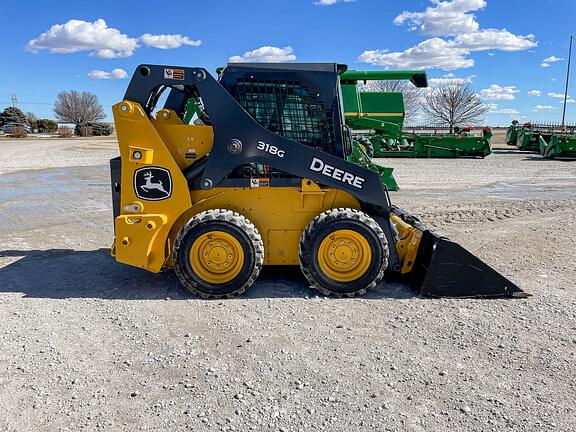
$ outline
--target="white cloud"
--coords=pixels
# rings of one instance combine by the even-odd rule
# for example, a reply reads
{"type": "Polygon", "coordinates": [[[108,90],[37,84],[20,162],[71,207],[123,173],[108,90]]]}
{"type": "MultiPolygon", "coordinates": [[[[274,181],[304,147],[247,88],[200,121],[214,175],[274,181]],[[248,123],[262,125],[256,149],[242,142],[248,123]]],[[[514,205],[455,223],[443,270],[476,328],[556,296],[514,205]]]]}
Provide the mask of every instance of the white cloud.
{"type": "Polygon", "coordinates": [[[333,5],[337,3],[348,3],[356,1],[357,0],[320,0],[313,3],[316,5],[325,6],[329,6],[333,5]]]}
{"type": "Polygon", "coordinates": [[[553,92],[549,92],[547,95],[550,97],[555,98],[562,99],[564,98],[564,94],[553,92]]]}
{"type": "Polygon", "coordinates": [[[524,36],[516,35],[505,29],[484,29],[473,33],[465,34],[461,34],[455,37],[454,41],[456,46],[467,49],[470,51],[481,51],[494,49],[508,52],[525,50],[537,46],[534,34],[529,34],[524,36]]]}
{"type": "Polygon", "coordinates": [[[538,97],[542,95],[542,92],[539,90],[532,90],[527,92],[527,94],[530,96],[534,96],[538,97]]]}
{"type": "Polygon", "coordinates": [[[289,46],[282,48],[270,46],[265,46],[246,52],[241,56],[231,56],[228,61],[231,63],[248,62],[254,62],[275,63],[293,61],[297,58],[293,53],[293,49],[289,46]]]}
{"type": "Polygon", "coordinates": [[[400,69],[407,69],[418,68],[429,69],[436,68],[446,70],[452,70],[472,67],[474,64],[474,60],[465,58],[469,51],[464,49],[454,47],[453,43],[440,38],[433,38],[424,41],[413,47],[401,52],[389,52],[385,50],[369,50],[365,51],[358,57],[358,61],[370,64],[400,69]]]}
{"type": "Polygon", "coordinates": [[[423,12],[403,12],[395,18],[394,23],[398,25],[409,24],[411,30],[419,29],[421,33],[433,36],[443,36],[448,38],[433,37],[403,51],[393,52],[386,50],[366,50],[358,57],[358,61],[381,66],[396,68],[421,68],[451,70],[467,68],[474,66],[474,60],[468,56],[473,52],[492,50],[512,52],[525,50],[538,45],[533,34],[523,35],[516,35],[505,29],[481,29],[475,15],[470,13],[485,8],[487,4],[486,0],[430,0],[433,5],[429,7],[423,12]]]}
{"type": "Polygon", "coordinates": [[[484,0],[458,0],[446,1],[432,0],[433,6],[428,7],[424,12],[414,12],[404,11],[393,20],[396,25],[411,24],[411,30],[419,29],[421,33],[428,35],[435,36],[457,35],[463,33],[471,33],[479,30],[479,25],[474,15],[468,13],[483,9],[488,3],[484,0]]]}
{"type": "Polygon", "coordinates": [[[155,35],[147,33],[140,37],[140,39],[145,45],[157,48],[164,49],[172,49],[181,47],[183,45],[193,46],[196,47],[201,45],[202,41],[200,40],[192,40],[185,36],[178,34],[168,35],[170,34],[159,35],[155,35]]]}
{"type": "Polygon", "coordinates": [[[553,56],[551,56],[544,59],[543,62],[548,63],[552,63],[562,61],[564,60],[564,58],[560,58],[553,56]]]}
{"type": "Polygon", "coordinates": [[[518,115],[519,113],[520,112],[516,109],[512,108],[502,108],[492,111],[493,114],[497,114],[514,115],[518,115]]]}
{"type": "Polygon", "coordinates": [[[27,45],[27,50],[36,53],[42,50],[47,50],[51,53],[58,53],[63,54],[87,51],[93,56],[108,59],[130,57],[139,46],[138,41],[142,42],[146,45],[163,49],[179,48],[183,45],[196,46],[201,44],[201,40],[193,40],[179,34],[169,35],[155,35],[147,33],[138,38],[133,38],[122,33],[117,29],[108,26],[105,20],[99,18],[93,22],[73,19],[63,24],[56,24],[36,38],[29,41],[27,45]]]}
{"type": "Polygon", "coordinates": [[[532,111],[537,112],[541,111],[550,110],[554,109],[554,107],[550,105],[541,105],[539,104],[535,106],[534,107],[532,111]]]}
{"type": "Polygon", "coordinates": [[[94,79],[102,80],[102,79],[106,80],[115,79],[124,79],[128,77],[128,73],[124,70],[119,68],[115,68],[110,72],[99,70],[93,70],[88,74],[89,78],[94,79]]]}
{"type": "Polygon", "coordinates": [[[460,77],[456,77],[450,73],[441,78],[432,78],[428,79],[428,83],[430,88],[438,87],[444,84],[470,84],[475,76],[473,75],[464,78],[460,77]]]}
{"type": "Polygon", "coordinates": [[[488,100],[514,100],[515,98],[514,94],[519,93],[519,90],[514,86],[501,86],[496,84],[492,84],[487,88],[481,90],[480,95],[483,99],[488,100]]]}
{"type": "Polygon", "coordinates": [[[449,1],[431,0],[434,6],[428,7],[425,12],[404,12],[395,18],[394,23],[398,25],[409,23],[419,26],[420,31],[424,34],[434,36],[454,36],[455,46],[473,51],[479,51],[493,49],[507,51],[516,51],[528,49],[536,46],[534,40],[535,36],[531,34],[524,36],[515,35],[505,29],[481,29],[475,15],[468,13],[484,9],[487,5],[486,0],[453,0],[449,1]]]}
{"type": "Polygon", "coordinates": [[[499,108],[497,104],[493,103],[488,103],[490,104],[486,104],[486,105],[488,109],[488,114],[495,114],[514,115],[518,115],[519,113],[518,109],[512,108],[499,108]]]}
{"type": "Polygon", "coordinates": [[[29,41],[26,49],[35,53],[45,49],[52,53],[59,53],[64,54],[88,51],[93,55],[104,58],[130,57],[138,46],[136,39],[123,34],[117,29],[108,26],[104,19],[98,19],[93,22],[72,19],[64,24],[55,24],[48,31],[29,41]]]}
{"type": "Polygon", "coordinates": [[[550,64],[544,62],[539,65],[543,68],[547,68],[550,67],[550,64]]]}
{"type": "MultiPolygon", "coordinates": [[[[560,93],[552,92],[547,93],[548,96],[556,99],[560,99],[559,102],[559,103],[563,103],[564,101],[564,94],[560,93]]],[[[575,103],[576,101],[575,99],[574,99],[569,95],[567,95],[567,103],[575,103]]]]}

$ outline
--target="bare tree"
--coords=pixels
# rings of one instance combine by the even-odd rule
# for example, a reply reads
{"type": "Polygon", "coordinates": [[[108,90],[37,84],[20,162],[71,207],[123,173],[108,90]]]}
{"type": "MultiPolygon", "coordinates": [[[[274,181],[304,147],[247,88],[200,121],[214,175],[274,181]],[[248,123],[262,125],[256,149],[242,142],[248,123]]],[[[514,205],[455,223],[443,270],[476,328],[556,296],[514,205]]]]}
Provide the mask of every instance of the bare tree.
{"type": "Polygon", "coordinates": [[[430,89],[426,96],[423,108],[424,113],[430,120],[447,124],[450,129],[450,133],[454,132],[454,127],[469,123],[474,123],[480,121],[488,110],[487,106],[483,104],[480,98],[471,88],[468,83],[458,80],[440,83],[437,87],[430,89]]]}
{"type": "Polygon", "coordinates": [[[421,90],[408,81],[390,80],[380,80],[376,81],[368,81],[364,87],[366,91],[383,92],[399,92],[403,94],[405,117],[407,119],[411,119],[419,110],[421,105],[423,94],[421,90]]]}
{"type": "Polygon", "coordinates": [[[32,130],[37,129],[38,125],[38,120],[37,116],[33,113],[32,112],[28,112],[26,113],[25,114],[27,123],[30,127],[32,130]]]}
{"type": "Polygon", "coordinates": [[[62,122],[73,123],[77,125],[100,120],[105,119],[105,113],[98,100],[97,96],[89,92],[80,92],[72,90],[73,91],[63,91],[58,94],[54,108],[54,112],[57,119],[62,122]]]}

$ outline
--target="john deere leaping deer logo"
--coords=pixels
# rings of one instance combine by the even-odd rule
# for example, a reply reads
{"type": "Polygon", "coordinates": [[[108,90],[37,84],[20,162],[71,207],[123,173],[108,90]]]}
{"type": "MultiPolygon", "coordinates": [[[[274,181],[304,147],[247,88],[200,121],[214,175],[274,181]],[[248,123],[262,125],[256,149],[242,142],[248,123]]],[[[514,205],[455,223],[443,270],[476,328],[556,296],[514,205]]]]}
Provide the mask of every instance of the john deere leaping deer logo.
{"type": "Polygon", "coordinates": [[[144,173],[143,177],[144,177],[146,181],[146,185],[141,185],[140,188],[145,191],[148,192],[152,190],[157,190],[165,194],[166,195],[168,195],[168,192],[164,189],[163,184],[161,180],[158,180],[158,183],[156,183],[152,182],[152,178],[154,178],[154,177],[151,171],[147,171],[149,172],[144,173]]]}
{"type": "Polygon", "coordinates": [[[144,167],[135,171],[134,178],[134,188],[136,196],[142,199],[149,200],[161,200],[169,198],[171,196],[172,188],[172,182],[170,172],[164,168],[154,167],[144,167]]]}

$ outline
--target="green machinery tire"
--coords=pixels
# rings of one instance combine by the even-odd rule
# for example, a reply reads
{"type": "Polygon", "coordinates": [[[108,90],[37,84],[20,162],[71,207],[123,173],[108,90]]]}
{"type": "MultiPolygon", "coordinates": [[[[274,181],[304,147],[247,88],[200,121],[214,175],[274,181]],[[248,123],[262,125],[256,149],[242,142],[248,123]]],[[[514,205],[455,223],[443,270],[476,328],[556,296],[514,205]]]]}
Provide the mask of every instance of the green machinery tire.
{"type": "Polygon", "coordinates": [[[367,154],[370,158],[373,158],[375,154],[375,151],[373,143],[371,142],[369,138],[362,136],[357,138],[357,140],[364,148],[367,154]]]}

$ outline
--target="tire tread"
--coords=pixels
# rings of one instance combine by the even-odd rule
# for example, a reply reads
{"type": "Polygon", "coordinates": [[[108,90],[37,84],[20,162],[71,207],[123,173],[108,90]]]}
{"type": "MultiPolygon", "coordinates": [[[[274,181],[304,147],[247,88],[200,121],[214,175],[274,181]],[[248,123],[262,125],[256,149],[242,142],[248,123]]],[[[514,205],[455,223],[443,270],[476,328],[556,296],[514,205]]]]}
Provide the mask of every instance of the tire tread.
{"type": "Polygon", "coordinates": [[[242,294],[255,282],[262,268],[264,259],[264,246],[261,236],[253,223],[242,215],[234,211],[227,209],[213,209],[201,212],[192,217],[180,230],[175,241],[173,251],[174,270],[179,280],[185,288],[204,299],[217,299],[234,297],[242,294]],[[233,291],[225,294],[213,294],[207,293],[198,289],[198,285],[195,281],[190,279],[186,273],[181,267],[177,258],[180,252],[184,238],[192,229],[198,225],[210,221],[223,221],[231,223],[242,230],[249,238],[254,248],[255,254],[255,266],[250,276],[246,282],[233,291]]]}
{"type": "Polygon", "coordinates": [[[356,209],[348,208],[335,208],[323,212],[314,218],[305,228],[300,239],[299,246],[299,260],[301,270],[311,287],[328,296],[341,297],[354,297],[363,295],[369,290],[375,287],[382,279],[388,264],[389,252],[387,245],[387,240],[383,231],[376,221],[365,213],[356,209]],[[309,244],[316,230],[326,223],[335,220],[344,220],[349,219],[362,222],[375,232],[383,246],[383,264],[379,272],[372,282],[365,287],[353,292],[347,293],[336,292],[326,288],[317,281],[309,270],[310,258],[306,244],[309,244]]]}

